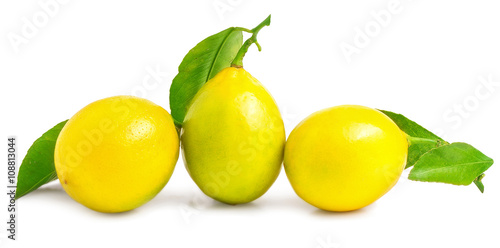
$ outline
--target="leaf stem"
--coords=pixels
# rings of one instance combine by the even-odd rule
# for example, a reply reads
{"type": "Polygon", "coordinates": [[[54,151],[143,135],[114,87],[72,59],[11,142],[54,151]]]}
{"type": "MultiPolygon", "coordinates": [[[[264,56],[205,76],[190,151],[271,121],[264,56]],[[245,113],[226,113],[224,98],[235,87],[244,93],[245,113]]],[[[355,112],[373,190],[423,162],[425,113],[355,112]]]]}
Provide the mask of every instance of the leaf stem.
{"type": "Polygon", "coordinates": [[[484,179],[485,174],[483,173],[480,175],[473,181],[476,186],[477,186],[481,193],[484,193],[484,186],[482,182],[483,177],[484,179]]]}
{"type": "Polygon", "coordinates": [[[251,30],[246,29],[242,28],[241,30],[243,31],[252,33],[252,36],[248,39],[247,39],[238,52],[233,61],[231,65],[232,67],[241,68],[243,67],[243,58],[251,45],[255,43],[257,46],[259,51],[261,51],[261,47],[257,40],[257,36],[259,31],[264,27],[270,25],[271,18],[270,14],[266,19],[253,29],[251,30]]]}
{"type": "Polygon", "coordinates": [[[243,31],[249,33],[253,33],[253,31],[249,29],[241,27],[235,27],[235,31],[243,31]]]}
{"type": "Polygon", "coordinates": [[[406,136],[408,141],[409,145],[418,144],[429,143],[437,145],[435,146],[437,147],[448,144],[448,142],[442,140],[436,139],[429,139],[425,138],[413,137],[407,134],[406,136]]]}

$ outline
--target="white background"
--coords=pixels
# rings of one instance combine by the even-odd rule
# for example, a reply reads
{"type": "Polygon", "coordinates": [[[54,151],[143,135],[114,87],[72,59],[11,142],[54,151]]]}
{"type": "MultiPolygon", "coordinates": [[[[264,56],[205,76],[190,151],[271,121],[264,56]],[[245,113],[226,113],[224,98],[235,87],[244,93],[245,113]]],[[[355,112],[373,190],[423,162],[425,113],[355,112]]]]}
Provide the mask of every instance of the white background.
{"type": "MultiPolygon", "coordinates": [[[[59,6],[49,18],[38,1],[1,1],[0,6],[0,32],[1,136],[6,144],[8,134],[17,136],[19,163],[33,141],[58,122],[68,118],[90,102],[113,95],[134,94],[147,98],[167,109],[170,84],[184,55],[202,39],[231,26],[253,27],[272,13],[272,24],[261,31],[259,37],[262,53],[252,46],[244,61],[245,68],[265,85],[280,106],[288,134],[301,119],[318,110],[342,104],[358,104],[402,113],[450,141],[466,141],[493,158],[499,160],[500,54],[500,5],[499,1],[364,0],[342,1],[260,1],[238,0],[172,1],[69,1],[59,6]],[[25,19],[32,23],[36,17],[37,32],[21,44],[13,45],[8,37],[22,36],[25,19]],[[354,41],[368,25],[370,35],[352,56],[344,56],[341,46],[355,45],[354,41]],[[375,24],[376,18],[372,14],[392,10],[391,3],[398,8],[383,24],[375,24]],[[153,69],[162,71],[158,82],[143,83],[153,69]],[[488,91],[480,81],[496,82],[488,91]]],[[[247,205],[228,206],[205,197],[188,176],[180,158],[173,176],[162,192],[150,202],[136,210],[119,214],[102,214],[87,209],[69,198],[56,181],[18,200],[18,241],[6,240],[7,197],[2,193],[0,211],[0,247],[87,247],[91,245],[121,247],[343,247],[499,247],[500,172],[497,165],[492,166],[484,179],[486,190],[483,195],[473,186],[457,186],[409,181],[405,172],[396,186],[376,203],[358,211],[343,213],[329,213],[310,206],[295,195],[283,171],[274,185],[263,197],[247,205]]],[[[6,187],[6,159],[2,159],[0,187],[6,187]]]]}

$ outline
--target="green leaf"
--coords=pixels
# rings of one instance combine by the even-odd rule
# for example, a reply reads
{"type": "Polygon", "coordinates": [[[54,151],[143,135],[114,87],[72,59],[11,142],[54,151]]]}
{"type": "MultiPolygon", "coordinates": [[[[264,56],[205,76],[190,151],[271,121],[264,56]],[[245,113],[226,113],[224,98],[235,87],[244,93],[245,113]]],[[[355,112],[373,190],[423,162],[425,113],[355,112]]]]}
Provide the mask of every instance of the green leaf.
{"type": "Polygon", "coordinates": [[[173,80],[170,90],[170,104],[171,114],[176,125],[181,126],[192,99],[201,87],[210,79],[223,69],[230,66],[232,61],[236,55],[243,42],[242,28],[231,27],[205,39],[192,48],[184,58],[179,67],[179,72],[173,80]]]}
{"type": "Polygon", "coordinates": [[[57,179],[54,162],[54,151],[57,138],[61,130],[67,122],[67,120],[58,124],[46,132],[32,144],[23,160],[19,170],[19,173],[16,192],[16,199],[17,199],[33,191],[43,185],[56,179],[57,179]]]}
{"type": "Polygon", "coordinates": [[[409,179],[418,181],[447,183],[457,185],[469,185],[493,164],[493,160],[482,153],[470,145],[469,144],[457,142],[457,143],[448,144],[431,150],[420,157],[420,158],[415,164],[409,175],[409,179]]]}
{"type": "Polygon", "coordinates": [[[405,168],[408,168],[414,165],[422,155],[431,150],[441,145],[447,144],[447,142],[433,133],[429,131],[413,121],[400,114],[397,114],[389,111],[379,110],[382,112],[394,121],[402,131],[403,131],[408,135],[414,138],[418,138],[435,140],[440,142],[434,143],[417,143],[411,144],[408,150],[408,154],[407,163],[405,168]]]}
{"type": "Polygon", "coordinates": [[[487,170],[493,163],[492,159],[486,156],[470,145],[463,143],[456,143],[450,144],[426,129],[402,115],[388,111],[380,110],[397,124],[399,128],[407,134],[410,145],[408,149],[408,155],[406,168],[414,166],[409,175],[409,179],[418,181],[439,182],[461,185],[468,185],[474,182],[481,192],[484,192],[484,186],[481,181],[484,176],[483,172],[487,170]]]}

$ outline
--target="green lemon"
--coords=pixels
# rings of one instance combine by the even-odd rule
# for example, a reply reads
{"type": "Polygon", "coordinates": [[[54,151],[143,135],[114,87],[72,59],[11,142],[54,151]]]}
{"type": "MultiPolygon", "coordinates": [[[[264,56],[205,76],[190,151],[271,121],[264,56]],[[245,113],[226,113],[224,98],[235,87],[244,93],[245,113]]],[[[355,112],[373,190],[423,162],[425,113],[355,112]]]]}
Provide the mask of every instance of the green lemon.
{"type": "Polygon", "coordinates": [[[283,122],[279,111],[274,100],[261,83],[242,68],[228,67],[220,72],[203,86],[194,97],[184,120],[181,136],[181,144],[186,167],[193,180],[205,194],[224,203],[233,204],[247,203],[258,198],[266,192],[276,179],[280,171],[282,162],[285,142],[285,134],[283,122]]]}

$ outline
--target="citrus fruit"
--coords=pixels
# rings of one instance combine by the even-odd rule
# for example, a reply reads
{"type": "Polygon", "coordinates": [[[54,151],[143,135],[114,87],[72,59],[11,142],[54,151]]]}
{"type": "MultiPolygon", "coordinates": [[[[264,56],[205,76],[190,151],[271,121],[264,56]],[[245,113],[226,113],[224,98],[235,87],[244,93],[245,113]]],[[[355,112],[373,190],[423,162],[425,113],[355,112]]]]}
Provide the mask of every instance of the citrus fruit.
{"type": "Polygon", "coordinates": [[[397,182],[406,164],[408,146],[405,134],[399,128],[391,119],[379,111],[367,107],[352,105],[344,105],[326,109],[312,114],[297,125],[290,135],[286,144],[284,162],[286,174],[295,192],[305,201],[321,209],[332,211],[348,211],[362,208],[374,202],[391,189],[397,182]]]}
{"type": "Polygon", "coordinates": [[[229,67],[222,70],[202,87],[194,97],[186,115],[181,133],[181,144],[186,167],[193,180],[205,194],[219,201],[230,204],[238,204],[253,201],[265,193],[276,179],[280,172],[285,142],[285,134],[283,122],[279,111],[272,97],[259,81],[242,68],[229,67]]]}
{"type": "Polygon", "coordinates": [[[96,101],[88,105],[75,114],[65,125],[58,137],[55,150],[55,166],[59,180],[65,190],[73,199],[91,209],[101,212],[121,212],[130,210],[138,207],[152,199],[167,183],[172,173],[179,155],[179,138],[172,119],[168,112],[161,107],[148,100],[130,96],[116,96],[96,101]]]}

